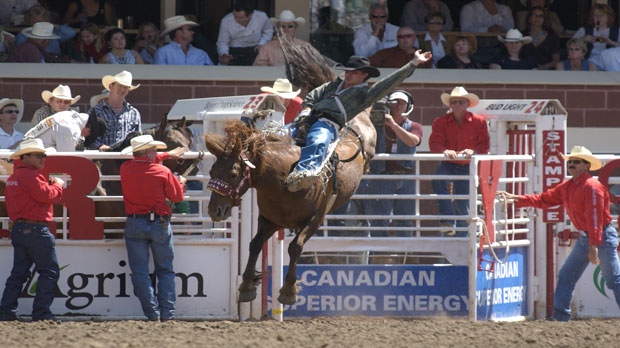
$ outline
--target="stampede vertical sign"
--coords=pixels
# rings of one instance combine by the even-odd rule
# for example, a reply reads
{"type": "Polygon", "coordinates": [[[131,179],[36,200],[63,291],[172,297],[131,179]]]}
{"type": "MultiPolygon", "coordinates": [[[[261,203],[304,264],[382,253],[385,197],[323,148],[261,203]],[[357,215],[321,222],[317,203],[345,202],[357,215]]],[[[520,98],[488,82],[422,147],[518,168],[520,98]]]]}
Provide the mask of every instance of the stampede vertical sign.
{"type": "MultiPolygon", "coordinates": [[[[542,192],[549,190],[564,180],[565,174],[565,168],[564,161],[560,154],[565,152],[564,146],[565,142],[565,132],[562,130],[551,130],[549,131],[543,131],[543,173],[542,192]]],[[[543,210],[543,222],[549,223],[554,222],[564,222],[564,209],[560,206],[556,206],[543,210]]]]}

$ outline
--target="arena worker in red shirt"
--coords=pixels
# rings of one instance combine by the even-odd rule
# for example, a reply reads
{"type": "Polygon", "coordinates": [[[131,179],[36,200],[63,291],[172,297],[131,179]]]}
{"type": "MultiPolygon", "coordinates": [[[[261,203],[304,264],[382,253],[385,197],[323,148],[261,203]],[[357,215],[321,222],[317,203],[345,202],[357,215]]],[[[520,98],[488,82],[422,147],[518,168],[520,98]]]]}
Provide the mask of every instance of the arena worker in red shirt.
{"type": "Polygon", "coordinates": [[[514,201],[517,207],[524,207],[547,208],[559,205],[564,207],[574,227],[579,231],[580,235],[573,248],[559,272],[555,291],[552,318],[559,321],[569,321],[571,317],[571,303],[576,284],[589,263],[600,266],[601,273],[607,287],[613,291],[616,302],[620,308],[620,262],[617,251],[618,243],[618,234],[612,223],[610,212],[610,195],[608,189],[601,183],[589,174],[589,170],[599,170],[603,165],[585,146],[574,146],[569,155],[562,155],[567,164],[567,170],[571,178],[540,194],[516,195],[505,192],[497,192],[506,199],[514,201]]]}
{"type": "Polygon", "coordinates": [[[166,148],[165,142],[155,141],[150,135],[142,135],[131,139],[131,146],[122,150],[123,154],[133,153],[133,160],[122,163],[120,173],[126,215],[125,239],[133,287],[140,302],[144,315],[151,321],[165,321],[174,319],[176,296],[173,262],[174,256],[171,225],[170,224],[171,208],[165,200],[175,203],[183,200],[185,179],[182,175],[177,179],[170,169],[160,164],[162,160],[181,156],[187,149],[183,147],[158,155],[157,150],[166,148]],[[157,292],[153,287],[149,274],[149,250],[153,253],[154,273],[157,279],[157,292]]]}
{"type": "Polygon", "coordinates": [[[7,211],[10,219],[14,223],[11,232],[11,241],[14,249],[13,262],[13,267],[7,280],[0,304],[0,321],[17,321],[18,300],[22,292],[23,286],[32,274],[30,270],[34,262],[35,269],[39,274],[36,289],[36,294],[33,302],[32,321],[47,320],[55,320],[50,308],[54,298],[54,293],[59,277],[59,268],[55,248],[55,237],[50,233],[49,225],[53,216],[53,204],[58,203],[62,197],[64,181],[59,178],[48,178],[38,172],[44,167],[48,150],[44,148],[43,142],[39,139],[26,139],[19,144],[16,151],[10,156],[15,162],[14,173],[7,179],[5,193],[7,211]]]}
{"type": "MultiPolygon", "coordinates": [[[[448,179],[432,180],[433,193],[440,195],[449,195],[449,185],[453,184],[453,194],[460,195],[469,195],[469,158],[475,154],[489,154],[490,140],[487,123],[483,117],[466,110],[470,107],[474,107],[480,101],[477,95],[470,93],[462,86],[456,86],[450,94],[444,92],[441,96],[442,103],[450,109],[448,113],[434,120],[431,134],[429,138],[429,145],[431,153],[441,153],[450,160],[441,162],[435,172],[437,176],[454,175],[463,175],[463,180],[448,179]],[[468,160],[456,160],[460,157],[468,160]]],[[[451,199],[437,199],[438,211],[440,215],[469,215],[469,199],[454,199],[454,205],[451,199]]],[[[468,226],[467,220],[456,220],[452,218],[444,218],[439,221],[441,231],[451,236],[455,235],[461,237],[468,236],[466,231],[454,232],[455,227],[463,228],[468,226]]]]}
{"type": "Polygon", "coordinates": [[[277,95],[282,103],[287,108],[284,117],[284,123],[288,124],[292,122],[302,109],[302,104],[303,100],[298,96],[301,90],[293,91],[292,83],[287,79],[279,78],[274,81],[273,87],[265,86],[261,87],[261,91],[265,93],[277,95]]]}

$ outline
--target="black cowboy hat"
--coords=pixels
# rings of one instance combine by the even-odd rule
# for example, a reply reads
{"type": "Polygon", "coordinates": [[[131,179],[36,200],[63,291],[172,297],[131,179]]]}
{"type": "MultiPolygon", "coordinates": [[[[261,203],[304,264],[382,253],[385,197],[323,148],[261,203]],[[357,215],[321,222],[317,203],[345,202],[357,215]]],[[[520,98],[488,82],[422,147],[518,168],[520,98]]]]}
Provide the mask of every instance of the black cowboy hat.
{"type": "Polygon", "coordinates": [[[346,64],[336,64],[334,68],[340,70],[346,70],[350,71],[353,70],[360,70],[365,72],[369,74],[369,77],[377,77],[381,75],[378,69],[370,65],[368,58],[360,56],[351,56],[346,64]]]}
{"type": "Polygon", "coordinates": [[[84,146],[87,147],[93,144],[97,138],[101,136],[106,133],[107,128],[106,124],[103,118],[99,117],[93,112],[89,113],[89,118],[87,122],[86,127],[90,128],[90,135],[86,137],[84,142],[84,146]]]}

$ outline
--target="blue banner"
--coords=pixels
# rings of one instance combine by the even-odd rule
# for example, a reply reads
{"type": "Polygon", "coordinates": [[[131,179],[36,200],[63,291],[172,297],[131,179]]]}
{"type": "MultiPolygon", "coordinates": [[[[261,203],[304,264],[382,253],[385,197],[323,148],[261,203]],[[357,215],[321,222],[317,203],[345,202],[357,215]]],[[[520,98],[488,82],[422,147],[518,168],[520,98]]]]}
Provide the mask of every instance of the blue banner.
{"type": "MultiPolygon", "coordinates": [[[[394,316],[407,317],[430,316],[468,316],[468,271],[466,266],[429,266],[407,265],[297,265],[298,284],[301,288],[297,298],[297,303],[292,306],[284,305],[284,317],[351,316],[357,315],[372,316],[394,316]]],[[[271,310],[271,296],[269,304],[271,310]]]]}

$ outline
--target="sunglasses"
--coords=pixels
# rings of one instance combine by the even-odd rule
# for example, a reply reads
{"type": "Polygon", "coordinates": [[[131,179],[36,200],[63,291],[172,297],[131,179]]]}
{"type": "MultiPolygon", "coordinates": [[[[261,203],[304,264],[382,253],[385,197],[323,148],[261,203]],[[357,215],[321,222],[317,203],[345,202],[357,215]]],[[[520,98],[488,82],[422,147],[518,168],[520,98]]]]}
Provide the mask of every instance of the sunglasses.
{"type": "Polygon", "coordinates": [[[442,25],[444,24],[443,21],[430,21],[427,23],[432,25],[436,24],[438,25],[442,25]]]}
{"type": "Polygon", "coordinates": [[[293,24],[289,25],[280,25],[281,28],[286,28],[288,29],[295,28],[295,25],[291,25],[293,24]]]}
{"type": "Polygon", "coordinates": [[[42,159],[47,157],[47,155],[42,153],[36,153],[34,154],[28,154],[31,156],[37,157],[38,159],[42,159]]]}
{"type": "Polygon", "coordinates": [[[6,110],[1,113],[5,114],[19,114],[19,111],[17,110],[6,110]]]}
{"type": "Polygon", "coordinates": [[[60,104],[70,104],[71,102],[71,100],[58,99],[54,99],[53,103],[54,102],[60,104]]]}
{"type": "Polygon", "coordinates": [[[469,101],[463,100],[450,100],[450,104],[467,104],[468,102],[469,101]]]}
{"type": "Polygon", "coordinates": [[[402,35],[397,35],[397,38],[400,39],[411,38],[415,36],[414,34],[400,34],[402,35]]]}
{"type": "Polygon", "coordinates": [[[586,161],[581,160],[577,159],[577,160],[574,159],[570,159],[565,162],[568,164],[579,164],[586,163],[586,161]]]}
{"type": "Polygon", "coordinates": [[[380,19],[384,19],[388,16],[384,15],[372,15],[371,18],[375,19],[382,18],[380,19]]]}
{"type": "Polygon", "coordinates": [[[544,14],[532,14],[531,17],[536,18],[543,18],[544,16],[544,14]]]}

